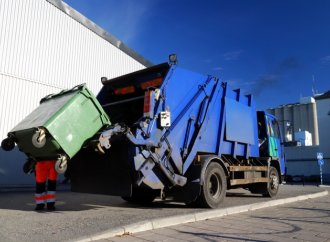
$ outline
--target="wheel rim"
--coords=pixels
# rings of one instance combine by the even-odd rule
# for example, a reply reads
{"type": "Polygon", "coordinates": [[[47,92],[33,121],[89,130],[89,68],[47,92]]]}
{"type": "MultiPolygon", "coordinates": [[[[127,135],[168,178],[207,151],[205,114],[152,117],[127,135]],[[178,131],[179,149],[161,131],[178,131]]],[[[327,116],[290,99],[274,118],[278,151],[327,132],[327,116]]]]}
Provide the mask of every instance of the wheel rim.
{"type": "Polygon", "coordinates": [[[57,172],[57,173],[61,174],[65,173],[65,172],[67,169],[67,160],[65,159],[58,159],[55,164],[55,169],[57,172]]]}
{"type": "Polygon", "coordinates": [[[217,199],[219,197],[221,189],[221,184],[219,175],[215,173],[213,173],[210,177],[208,184],[208,190],[210,195],[215,199],[217,199]]]}
{"type": "Polygon", "coordinates": [[[39,134],[40,133],[35,133],[32,137],[32,143],[36,148],[40,148],[44,147],[44,146],[46,143],[46,137],[43,135],[41,138],[39,134]]]}
{"type": "Polygon", "coordinates": [[[277,175],[273,173],[272,175],[271,173],[270,180],[270,188],[273,190],[277,190],[279,185],[279,180],[277,176],[275,176],[277,175]]]}

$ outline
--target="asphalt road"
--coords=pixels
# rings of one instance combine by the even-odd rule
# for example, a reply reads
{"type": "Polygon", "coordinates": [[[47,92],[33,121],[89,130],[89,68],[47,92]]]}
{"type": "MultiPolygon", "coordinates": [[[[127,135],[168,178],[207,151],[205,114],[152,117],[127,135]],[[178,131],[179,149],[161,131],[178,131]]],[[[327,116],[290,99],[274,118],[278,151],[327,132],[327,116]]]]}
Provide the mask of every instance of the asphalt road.
{"type": "MultiPolygon", "coordinates": [[[[18,192],[12,191],[0,191],[0,241],[64,241],[73,240],[94,234],[100,233],[109,229],[145,220],[202,211],[207,209],[188,208],[183,204],[159,201],[157,201],[149,207],[134,206],[125,202],[120,197],[74,193],[67,191],[62,191],[58,192],[57,210],[54,212],[34,212],[33,191],[18,192]]],[[[264,198],[257,195],[253,195],[241,189],[227,191],[227,196],[223,204],[223,208],[254,203],[271,200],[270,198],[264,198]]],[[[316,186],[288,185],[282,185],[279,193],[276,198],[284,198],[307,194],[315,193],[324,190],[316,186]]]]}

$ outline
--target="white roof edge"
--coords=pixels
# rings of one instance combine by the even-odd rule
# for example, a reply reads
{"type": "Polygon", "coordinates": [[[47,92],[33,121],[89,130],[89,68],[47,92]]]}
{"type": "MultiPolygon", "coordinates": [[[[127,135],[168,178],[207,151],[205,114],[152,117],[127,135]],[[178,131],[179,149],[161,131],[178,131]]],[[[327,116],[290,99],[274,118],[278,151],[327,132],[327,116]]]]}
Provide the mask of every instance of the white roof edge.
{"type": "Polygon", "coordinates": [[[121,41],[96,24],[80,13],[61,0],[45,0],[50,3],[62,11],[81,24],[95,33],[128,55],[140,63],[147,67],[149,67],[153,65],[152,63],[130,48],[121,41]]]}

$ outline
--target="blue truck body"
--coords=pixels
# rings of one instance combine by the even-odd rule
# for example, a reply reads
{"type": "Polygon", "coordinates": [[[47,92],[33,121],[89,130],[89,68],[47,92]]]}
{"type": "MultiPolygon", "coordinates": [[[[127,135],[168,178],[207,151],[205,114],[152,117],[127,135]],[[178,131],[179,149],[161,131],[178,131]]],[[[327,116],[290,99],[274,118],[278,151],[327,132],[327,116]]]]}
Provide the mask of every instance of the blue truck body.
{"type": "Polygon", "coordinates": [[[175,65],[164,63],[136,72],[112,79],[103,78],[104,85],[97,98],[110,118],[112,125],[97,134],[89,143],[91,148],[84,148],[69,164],[73,191],[103,193],[122,196],[126,200],[132,202],[150,202],[157,196],[164,198],[171,197],[175,200],[206,207],[218,207],[225,195],[226,189],[242,187],[265,196],[275,196],[284,173],[284,157],[280,134],[275,117],[263,112],[257,112],[252,95],[243,95],[240,90],[231,90],[227,84],[214,77],[185,70],[175,65]],[[98,150],[100,154],[96,154],[94,150],[98,150]]]}

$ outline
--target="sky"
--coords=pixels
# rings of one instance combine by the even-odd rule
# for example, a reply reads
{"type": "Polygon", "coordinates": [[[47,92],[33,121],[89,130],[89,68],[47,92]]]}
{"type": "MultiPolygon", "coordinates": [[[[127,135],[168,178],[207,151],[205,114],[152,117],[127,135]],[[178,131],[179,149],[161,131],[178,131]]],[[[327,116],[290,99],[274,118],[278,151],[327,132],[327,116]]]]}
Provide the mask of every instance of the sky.
{"type": "Polygon", "coordinates": [[[322,0],[165,0],[63,0],[68,4],[124,43],[135,51],[154,64],[167,62],[169,54],[177,53],[179,66],[199,73],[214,75],[227,82],[233,89],[241,88],[244,94],[253,94],[258,109],[274,108],[280,105],[299,102],[300,97],[311,96],[315,93],[323,93],[330,90],[330,1],[322,0]]]}

